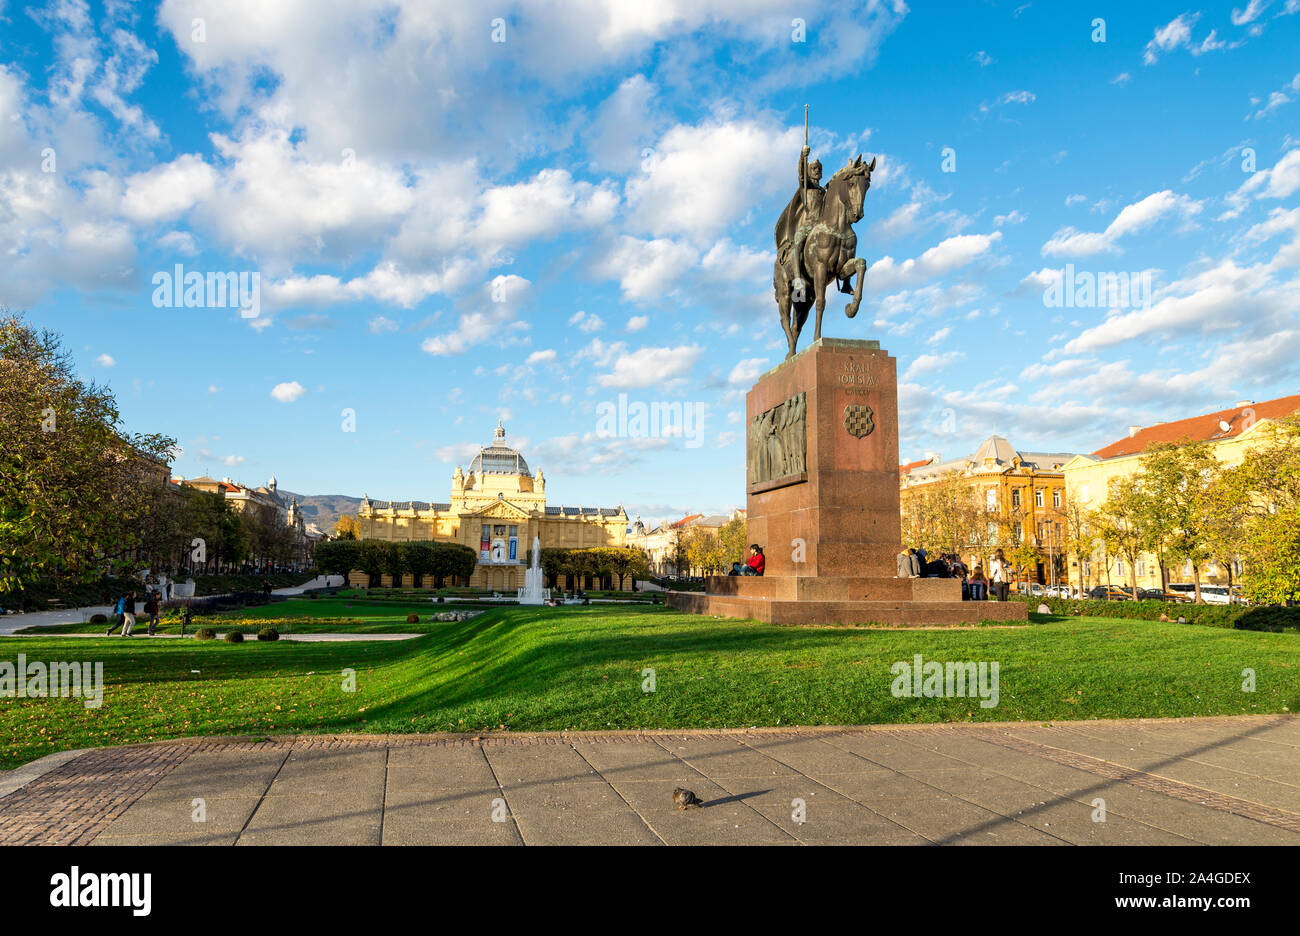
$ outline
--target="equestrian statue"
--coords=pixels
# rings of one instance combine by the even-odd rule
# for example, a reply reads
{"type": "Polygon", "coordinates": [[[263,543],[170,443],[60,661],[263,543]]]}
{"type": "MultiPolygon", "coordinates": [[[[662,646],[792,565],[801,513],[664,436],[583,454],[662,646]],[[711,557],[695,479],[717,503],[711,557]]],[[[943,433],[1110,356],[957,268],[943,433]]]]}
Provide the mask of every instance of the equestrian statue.
{"type": "Polygon", "coordinates": [[[799,188],[779,218],[775,230],[777,256],[774,266],[774,289],[781,320],[789,344],[788,358],[795,354],[798,337],[814,303],[817,311],[813,340],[819,340],[828,286],[834,281],[842,293],[853,295],[844,310],[849,319],[858,314],[867,262],[856,256],[857,237],[851,226],[862,219],[864,198],[877,160],[865,164],[860,155],[834,174],[825,187],[821,186],[822,167],[818,160],[809,161],[807,108],[805,104],[805,141],[798,166],[799,188]]]}

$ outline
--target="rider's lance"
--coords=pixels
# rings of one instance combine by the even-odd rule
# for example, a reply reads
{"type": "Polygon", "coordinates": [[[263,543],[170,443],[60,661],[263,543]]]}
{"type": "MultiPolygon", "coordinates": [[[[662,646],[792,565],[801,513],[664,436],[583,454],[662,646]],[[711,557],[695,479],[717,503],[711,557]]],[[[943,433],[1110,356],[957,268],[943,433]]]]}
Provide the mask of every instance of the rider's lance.
{"type": "Polygon", "coordinates": [[[808,212],[809,208],[808,201],[808,168],[806,151],[808,146],[808,104],[805,104],[805,139],[804,146],[805,152],[801,153],[801,185],[803,192],[803,198],[805,210],[805,223],[808,223],[808,212]]]}

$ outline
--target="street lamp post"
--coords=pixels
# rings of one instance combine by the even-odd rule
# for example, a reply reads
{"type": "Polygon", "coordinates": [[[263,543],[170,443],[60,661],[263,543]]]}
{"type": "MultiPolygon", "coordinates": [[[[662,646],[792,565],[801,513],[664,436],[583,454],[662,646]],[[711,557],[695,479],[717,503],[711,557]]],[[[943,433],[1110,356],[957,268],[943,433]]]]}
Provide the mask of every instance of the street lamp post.
{"type": "Polygon", "coordinates": [[[1050,580],[1053,592],[1055,591],[1056,583],[1054,555],[1054,536],[1055,520],[1047,520],[1047,525],[1049,552],[1050,580]]]}

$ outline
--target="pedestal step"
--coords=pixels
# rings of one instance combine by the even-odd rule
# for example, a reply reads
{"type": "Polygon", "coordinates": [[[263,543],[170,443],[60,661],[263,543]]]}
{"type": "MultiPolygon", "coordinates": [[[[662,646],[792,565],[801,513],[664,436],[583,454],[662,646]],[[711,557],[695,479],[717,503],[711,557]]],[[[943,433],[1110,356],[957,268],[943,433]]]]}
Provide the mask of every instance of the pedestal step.
{"type": "Polygon", "coordinates": [[[949,602],[961,600],[961,585],[958,579],[925,578],[802,576],[768,576],[711,576],[706,580],[705,593],[712,596],[801,601],[881,601],[904,602],[949,602]]]}

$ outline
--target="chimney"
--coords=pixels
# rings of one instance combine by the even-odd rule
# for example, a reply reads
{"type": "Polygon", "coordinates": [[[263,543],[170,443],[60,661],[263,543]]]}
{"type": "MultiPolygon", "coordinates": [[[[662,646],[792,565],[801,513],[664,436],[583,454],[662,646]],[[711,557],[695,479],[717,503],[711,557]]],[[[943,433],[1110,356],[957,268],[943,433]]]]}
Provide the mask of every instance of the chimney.
{"type": "Polygon", "coordinates": [[[1254,400],[1239,400],[1234,405],[1235,408],[1241,408],[1254,405],[1254,400]]]}
{"type": "Polygon", "coordinates": [[[1133,438],[1141,431],[1142,427],[1138,425],[1130,425],[1128,428],[1128,437],[1133,438]]]}
{"type": "Polygon", "coordinates": [[[924,456],[929,460],[929,464],[936,464],[940,462],[940,453],[933,451],[927,451],[924,456]]]}

